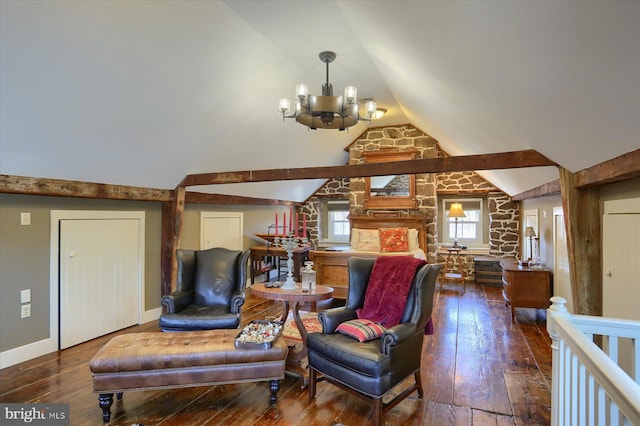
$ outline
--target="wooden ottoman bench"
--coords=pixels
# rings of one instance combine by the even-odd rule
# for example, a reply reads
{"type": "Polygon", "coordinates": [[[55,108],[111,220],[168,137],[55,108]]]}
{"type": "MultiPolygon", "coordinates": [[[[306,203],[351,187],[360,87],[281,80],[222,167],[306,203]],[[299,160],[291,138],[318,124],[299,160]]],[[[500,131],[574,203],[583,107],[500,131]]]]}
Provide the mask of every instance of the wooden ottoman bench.
{"type": "Polygon", "coordinates": [[[99,394],[99,405],[103,411],[103,422],[109,422],[114,392],[120,400],[124,391],[165,389],[262,381],[270,381],[271,403],[275,403],[281,380],[285,373],[285,362],[288,350],[284,338],[278,337],[268,349],[237,349],[234,345],[234,340],[240,330],[221,330],[182,332],[153,332],[126,334],[115,337],[99,350],[90,362],[90,369],[93,375],[93,392],[99,394]]]}

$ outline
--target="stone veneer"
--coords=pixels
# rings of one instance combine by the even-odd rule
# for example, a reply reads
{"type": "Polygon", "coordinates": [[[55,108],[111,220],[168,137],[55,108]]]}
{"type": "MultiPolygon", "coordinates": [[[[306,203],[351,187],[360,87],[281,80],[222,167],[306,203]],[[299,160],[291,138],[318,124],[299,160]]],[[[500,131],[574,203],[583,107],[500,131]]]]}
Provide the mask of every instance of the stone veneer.
{"type": "Polygon", "coordinates": [[[307,214],[307,231],[311,242],[314,247],[318,246],[320,231],[320,218],[322,213],[321,209],[322,207],[321,200],[325,199],[348,200],[350,192],[349,185],[349,179],[344,178],[340,179],[331,178],[310,197],[298,210],[307,214]]]}
{"type": "MultiPolygon", "coordinates": [[[[416,174],[416,198],[418,205],[417,210],[401,210],[407,213],[418,213],[425,214],[431,219],[427,225],[427,254],[429,262],[445,262],[445,257],[437,249],[438,239],[436,222],[438,205],[438,194],[462,194],[466,195],[476,193],[487,196],[489,215],[489,254],[499,257],[518,255],[519,246],[519,204],[510,200],[509,196],[501,191],[474,172],[433,173],[416,174]]],[[[349,164],[358,164],[363,162],[362,152],[384,149],[414,149],[418,151],[417,158],[427,158],[447,156],[448,154],[441,150],[436,140],[411,125],[402,125],[380,128],[372,128],[366,131],[349,146],[349,164]]],[[[321,200],[326,198],[349,200],[351,213],[362,214],[369,213],[363,208],[364,198],[364,178],[353,178],[349,179],[330,179],[299,209],[308,214],[307,225],[312,243],[317,247],[321,200]]],[[[473,271],[473,255],[463,256],[465,270],[473,271]]]]}
{"type": "MultiPolygon", "coordinates": [[[[475,172],[452,172],[437,174],[437,194],[475,193],[487,194],[489,217],[489,255],[497,257],[516,257],[519,252],[519,204],[510,200],[509,196],[485,180],[475,172]]],[[[456,269],[458,260],[463,262],[463,268],[470,278],[474,268],[474,254],[461,254],[460,259],[456,258],[454,263],[456,269]]],[[[440,251],[437,257],[437,261],[442,263],[446,261],[447,254],[440,251]]]]}
{"type": "Polygon", "coordinates": [[[437,187],[437,191],[439,194],[444,193],[449,193],[453,194],[470,191],[471,192],[478,192],[499,191],[493,185],[485,180],[475,172],[452,172],[448,173],[439,173],[436,175],[437,187]]]}
{"type": "Polygon", "coordinates": [[[489,246],[490,254],[495,256],[502,257],[508,256],[517,257],[519,253],[519,238],[520,234],[519,229],[520,218],[519,207],[519,203],[512,201],[508,195],[502,192],[490,192],[488,196],[490,221],[489,230],[489,246]]]}

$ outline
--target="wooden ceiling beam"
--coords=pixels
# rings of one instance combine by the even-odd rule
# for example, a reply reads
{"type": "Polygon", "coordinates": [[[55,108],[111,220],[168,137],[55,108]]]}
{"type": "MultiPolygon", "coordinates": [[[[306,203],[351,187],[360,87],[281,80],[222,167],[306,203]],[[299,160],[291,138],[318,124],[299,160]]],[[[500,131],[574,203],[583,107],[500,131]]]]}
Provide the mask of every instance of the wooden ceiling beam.
{"type": "Polygon", "coordinates": [[[89,198],[123,200],[154,201],[164,202],[173,200],[172,191],[168,190],[138,187],[65,180],[28,177],[2,174],[0,178],[0,193],[31,195],[89,198]]]}
{"type": "Polygon", "coordinates": [[[290,201],[262,198],[257,198],[233,195],[215,194],[196,192],[186,192],[185,201],[190,204],[196,203],[205,204],[249,205],[282,205],[295,206],[300,205],[303,203],[290,201]]]}
{"type": "Polygon", "coordinates": [[[555,180],[539,186],[530,190],[517,194],[510,198],[514,201],[520,201],[533,198],[545,197],[546,196],[556,195],[561,194],[560,181],[561,180],[557,179],[555,180]]]}
{"type": "MultiPolygon", "coordinates": [[[[126,186],[54,179],[49,179],[7,175],[0,175],[0,193],[5,193],[25,195],[53,196],[66,197],[123,200],[168,202],[174,201],[174,191],[158,189],[126,186]]],[[[302,203],[284,200],[278,200],[230,195],[195,192],[185,192],[186,203],[252,205],[299,205],[302,203]]]]}
{"type": "MultiPolygon", "coordinates": [[[[614,183],[640,177],[640,149],[638,149],[579,171],[575,173],[575,182],[574,184],[577,189],[585,189],[596,186],[614,183]]],[[[516,195],[512,196],[512,200],[516,201],[560,194],[560,178],[516,195]]]]}
{"type": "Polygon", "coordinates": [[[290,180],[341,178],[347,178],[371,176],[382,176],[392,174],[411,174],[506,169],[548,166],[558,165],[533,149],[521,151],[461,156],[442,157],[391,162],[336,166],[238,171],[195,174],[187,175],[179,185],[184,186],[192,186],[237,183],[290,180]]]}
{"type": "Polygon", "coordinates": [[[582,189],[594,186],[618,182],[638,177],[640,177],[640,149],[621,155],[612,159],[582,170],[576,173],[576,187],[582,189]]]}

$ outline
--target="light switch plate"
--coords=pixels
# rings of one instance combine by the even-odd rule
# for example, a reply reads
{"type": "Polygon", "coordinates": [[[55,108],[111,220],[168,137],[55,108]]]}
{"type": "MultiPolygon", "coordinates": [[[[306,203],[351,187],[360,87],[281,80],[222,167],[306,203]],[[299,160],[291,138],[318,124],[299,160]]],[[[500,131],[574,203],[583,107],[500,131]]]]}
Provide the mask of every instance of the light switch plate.
{"type": "Polygon", "coordinates": [[[27,304],[25,305],[21,305],[21,318],[27,318],[31,317],[31,304],[27,304]]]}
{"type": "Polygon", "coordinates": [[[26,290],[21,290],[20,295],[20,303],[27,303],[31,302],[31,290],[29,289],[24,289],[26,290]]]}
{"type": "Polygon", "coordinates": [[[31,213],[29,212],[22,212],[20,217],[21,219],[21,225],[31,225],[31,213]]]}

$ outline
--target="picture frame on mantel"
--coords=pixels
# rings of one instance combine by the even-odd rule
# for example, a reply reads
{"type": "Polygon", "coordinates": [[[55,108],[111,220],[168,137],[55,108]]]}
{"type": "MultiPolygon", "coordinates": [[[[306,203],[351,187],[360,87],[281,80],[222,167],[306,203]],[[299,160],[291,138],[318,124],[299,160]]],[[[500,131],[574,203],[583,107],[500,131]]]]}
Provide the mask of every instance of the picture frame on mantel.
{"type": "MultiPolygon", "coordinates": [[[[363,209],[374,210],[378,209],[391,210],[417,209],[415,174],[408,174],[406,175],[396,175],[365,177],[364,180],[365,187],[363,209]]],[[[366,151],[361,154],[366,163],[383,163],[412,160],[417,157],[418,151],[414,149],[408,150],[392,150],[366,151]]]]}

